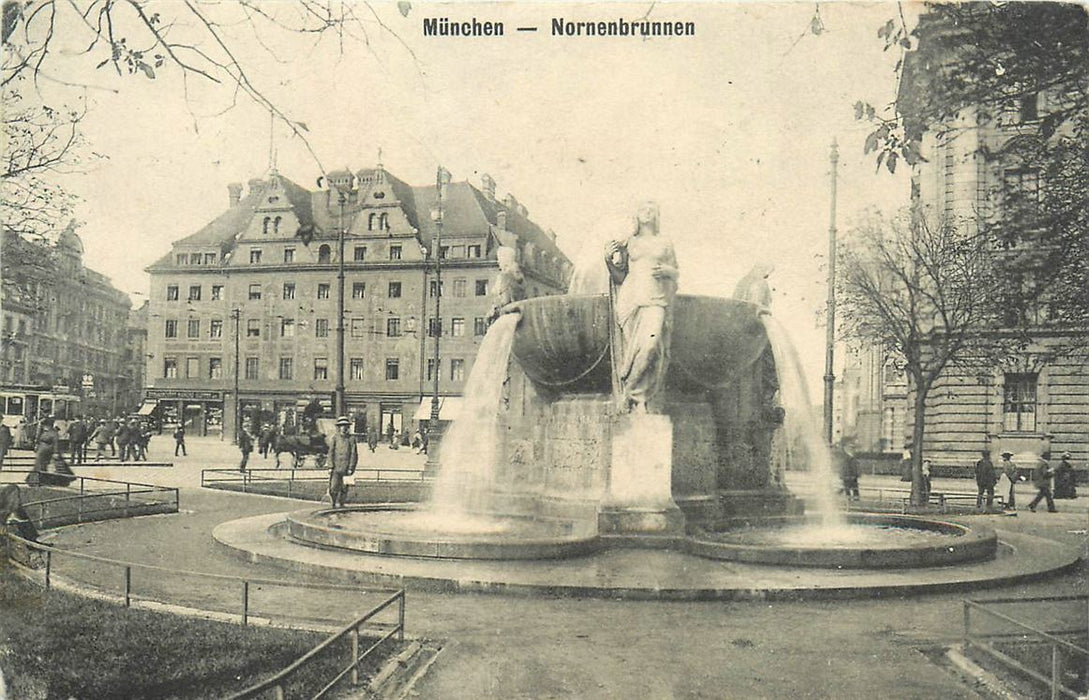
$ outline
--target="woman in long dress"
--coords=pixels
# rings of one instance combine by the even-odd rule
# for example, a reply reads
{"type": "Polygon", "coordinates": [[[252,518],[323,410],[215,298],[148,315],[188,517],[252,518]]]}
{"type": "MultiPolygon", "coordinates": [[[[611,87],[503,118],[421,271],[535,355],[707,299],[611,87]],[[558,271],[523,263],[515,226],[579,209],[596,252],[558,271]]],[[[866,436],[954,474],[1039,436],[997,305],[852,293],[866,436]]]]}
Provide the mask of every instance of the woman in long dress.
{"type": "Polygon", "coordinates": [[[649,201],[638,208],[633,234],[623,242],[612,240],[606,248],[606,260],[612,280],[617,285],[614,309],[619,338],[615,360],[624,409],[634,412],[658,412],[657,399],[663,389],[666,371],[669,364],[673,301],[676,295],[678,274],[676,258],[671,241],[659,233],[659,206],[649,201]]]}

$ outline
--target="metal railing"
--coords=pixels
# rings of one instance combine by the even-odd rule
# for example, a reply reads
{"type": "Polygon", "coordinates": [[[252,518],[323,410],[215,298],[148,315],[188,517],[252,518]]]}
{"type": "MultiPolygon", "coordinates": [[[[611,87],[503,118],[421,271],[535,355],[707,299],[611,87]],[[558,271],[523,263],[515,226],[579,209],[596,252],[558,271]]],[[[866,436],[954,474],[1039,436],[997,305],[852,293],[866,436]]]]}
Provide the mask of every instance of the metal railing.
{"type": "Polygon", "coordinates": [[[346,639],[349,643],[348,663],[311,698],[318,700],[347,677],[351,685],[359,685],[359,665],[389,640],[396,637],[399,642],[404,642],[405,604],[405,590],[400,589],[378,605],[354,620],[345,627],[325,640],[275,675],[232,696],[230,700],[242,700],[258,697],[270,691],[274,700],[283,700],[285,696],[285,687],[292,677],[308,664],[323,654],[334,654],[336,645],[346,639]],[[397,604],[398,622],[383,632],[360,654],[360,634],[366,632],[363,626],[393,604],[397,604]]]}
{"type": "MultiPolygon", "coordinates": [[[[1037,598],[1011,598],[980,601],[965,600],[963,609],[964,623],[964,649],[977,649],[999,663],[1047,686],[1052,700],[1064,697],[1080,698],[1089,690],[1089,651],[1059,635],[1089,636],[1089,596],[1056,596],[1037,598]],[[1073,628],[1045,631],[993,608],[1014,605],[1031,606],[1038,617],[1041,606],[1050,605],[1075,610],[1073,628]],[[1066,683],[1072,683],[1081,687],[1071,687],[1066,683]],[[1039,668],[1045,664],[1050,668],[1039,668]]],[[[1069,623],[1067,614],[1053,615],[1056,626],[1069,623]]]]}
{"type": "MultiPolygon", "coordinates": [[[[244,472],[234,469],[202,469],[201,474],[201,487],[225,486],[234,484],[240,485],[243,492],[247,492],[253,486],[261,483],[276,484],[286,483],[287,495],[291,498],[295,482],[308,483],[326,482],[329,477],[329,469],[304,468],[294,469],[258,468],[260,469],[248,469],[244,472]]],[[[427,481],[422,470],[416,469],[394,468],[361,467],[354,472],[355,482],[408,483],[421,483],[427,481]]]]}
{"type": "MultiPolygon", "coordinates": [[[[50,489],[52,493],[63,492],[72,489],[73,493],[26,501],[22,505],[39,529],[88,522],[116,517],[177,512],[179,507],[178,488],[84,476],[68,476],[72,481],[66,486],[42,486],[34,488],[50,489]]],[[[8,470],[7,474],[19,474],[8,470]]]]}

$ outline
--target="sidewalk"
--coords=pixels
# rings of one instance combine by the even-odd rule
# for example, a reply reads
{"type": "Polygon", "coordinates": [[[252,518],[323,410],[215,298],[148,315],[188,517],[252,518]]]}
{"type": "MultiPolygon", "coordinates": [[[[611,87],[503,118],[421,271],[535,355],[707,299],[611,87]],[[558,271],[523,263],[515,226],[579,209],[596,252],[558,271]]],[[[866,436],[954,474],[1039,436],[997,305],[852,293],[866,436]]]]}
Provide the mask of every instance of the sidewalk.
{"type": "MultiPolygon", "coordinates": [[[[919,648],[954,643],[961,635],[962,595],[934,595],[903,599],[772,603],[706,603],[592,600],[408,593],[407,623],[409,635],[442,640],[445,649],[413,691],[418,698],[874,698],[978,698],[969,686],[931,663],[919,648]]],[[[197,489],[200,469],[237,467],[236,451],[230,444],[190,439],[190,455],[171,468],[89,467],[112,477],[181,487],[182,513],[92,524],[60,530],[52,537],[58,546],[116,558],[178,568],[284,579],[292,574],[232,558],[212,542],[211,531],[219,523],[249,515],[292,511],[310,504],[284,499],[197,489]]],[[[1080,498],[1076,509],[1060,502],[1058,514],[1020,512],[1018,516],[974,515],[993,526],[1085,546],[1087,518],[1080,498]]],[[[1053,580],[981,591],[977,597],[1089,594],[1089,567],[1076,572],[1053,580]]],[[[239,591],[209,584],[141,580],[133,586],[153,585],[199,601],[233,601],[239,591]]],[[[286,605],[349,605],[297,593],[265,598],[264,608],[286,605]]],[[[386,449],[385,466],[403,466],[424,458],[386,449]]],[[[101,572],[62,570],[63,575],[118,584],[101,572]]],[[[974,485],[954,480],[947,488],[974,491],[974,485]]]]}

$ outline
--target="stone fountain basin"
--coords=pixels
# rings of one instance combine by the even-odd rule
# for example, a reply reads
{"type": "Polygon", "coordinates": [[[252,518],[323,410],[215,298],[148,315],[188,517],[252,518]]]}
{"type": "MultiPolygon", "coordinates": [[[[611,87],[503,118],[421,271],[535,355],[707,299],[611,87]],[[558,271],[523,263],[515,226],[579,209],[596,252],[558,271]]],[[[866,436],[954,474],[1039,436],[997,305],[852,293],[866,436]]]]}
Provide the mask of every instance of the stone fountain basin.
{"type": "Polygon", "coordinates": [[[425,511],[392,503],[339,509],[304,510],[289,514],[286,519],[287,533],[290,538],[303,544],[349,550],[370,554],[403,557],[487,560],[526,560],[567,558],[588,555],[600,549],[597,533],[570,521],[513,517],[487,519],[489,526],[476,529],[471,525],[461,528],[451,522],[444,522],[425,511]]]}
{"type": "MultiPolygon", "coordinates": [[[[793,545],[768,543],[761,537],[749,537],[754,531],[745,529],[716,531],[698,528],[684,543],[688,553],[707,558],[753,564],[784,566],[855,569],[891,569],[935,567],[994,559],[999,541],[994,530],[987,526],[974,524],[970,528],[961,524],[912,516],[855,513],[848,515],[848,524],[878,527],[902,528],[941,535],[912,542],[890,540],[872,543],[793,545]],[[760,539],[760,543],[751,543],[752,539],[760,539]]],[[[783,518],[778,521],[779,526],[795,525],[807,522],[804,518],[783,518]]]]}
{"type": "MultiPolygon", "coordinates": [[[[558,295],[534,298],[522,302],[522,316],[515,334],[512,351],[520,366],[536,385],[567,393],[601,393],[610,391],[610,335],[609,300],[607,295],[558,295]]],[[[769,342],[757,307],[749,302],[706,296],[678,295],[675,304],[670,368],[667,377],[667,389],[677,391],[722,386],[747,369],[759,358],[769,342]]]]}

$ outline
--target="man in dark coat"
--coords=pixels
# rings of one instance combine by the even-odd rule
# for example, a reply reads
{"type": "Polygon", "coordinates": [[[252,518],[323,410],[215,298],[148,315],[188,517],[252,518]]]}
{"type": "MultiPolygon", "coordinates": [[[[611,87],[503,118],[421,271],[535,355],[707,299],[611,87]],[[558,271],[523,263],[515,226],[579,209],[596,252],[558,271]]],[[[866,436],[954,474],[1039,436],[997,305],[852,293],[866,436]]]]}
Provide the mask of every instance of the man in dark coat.
{"type": "Polygon", "coordinates": [[[1037,465],[1033,471],[1032,478],[1033,483],[1038,491],[1034,499],[1030,502],[1029,507],[1030,511],[1035,512],[1037,504],[1045,498],[1048,506],[1048,512],[1057,512],[1054,503],[1051,488],[1051,479],[1054,473],[1048,461],[1049,453],[1046,453],[1038,459],[1037,465]]]}
{"type": "Polygon", "coordinates": [[[176,443],[174,457],[178,456],[180,450],[182,456],[187,456],[185,441],[185,431],[183,425],[179,424],[173,434],[176,443]]]}
{"type": "Polygon", "coordinates": [[[1070,460],[1072,456],[1070,452],[1064,452],[1060,464],[1055,468],[1054,485],[1054,499],[1073,499],[1077,497],[1076,488],[1076,476],[1073,465],[1070,460]]]}
{"type": "Polygon", "coordinates": [[[977,486],[977,497],[976,508],[982,507],[984,492],[987,496],[986,505],[989,509],[993,504],[995,485],[998,479],[997,473],[992,461],[988,450],[983,450],[981,459],[976,462],[975,467],[975,478],[977,486]]]}
{"type": "Polygon", "coordinates": [[[239,467],[239,472],[245,472],[249,456],[253,450],[253,440],[243,427],[239,431],[238,444],[241,454],[241,461],[239,467]]]}
{"type": "Polygon", "coordinates": [[[128,424],[121,420],[118,426],[115,438],[120,456],[120,462],[127,462],[130,454],[131,431],[128,424]]]}
{"type": "Polygon", "coordinates": [[[82,419],[77,419],[70,423],[68,428],[69,448],[72,462],[75,464],[83,464],[85,455],[85,446],[88,436],[88,429],[86,424],[82,419]]]}
{"type": "Polygon", "coordinates": [[[850,448],[854,441],[850,438],[845,438],[837,449],[834,455],[843,487],[844,494],[851,500],[858,500],[860,496],[859,483],[860,471],[860,464],[850,448]]]}
{"type": "Polygon", "coordinates": [[[345,416],[341,416],[336,421],[337,431],[332,439],[328,454],[328,460],[330,467],[330,477],[329,492],[333,507],[344,507],[347,493],[347,486],[344,482],[344,477],[355,473],[358,460],[357,446],[354,437],[349,432],[351,421],[345,416]]]}

